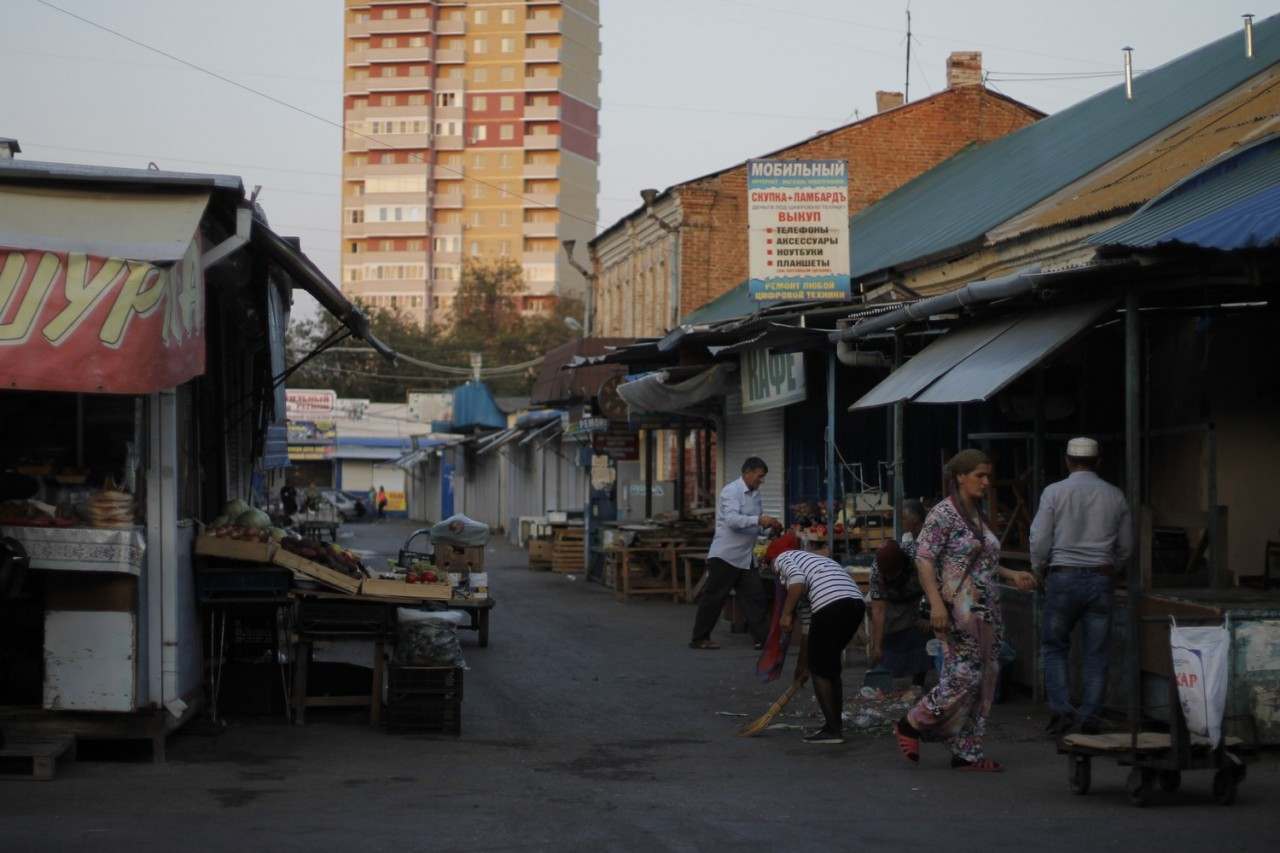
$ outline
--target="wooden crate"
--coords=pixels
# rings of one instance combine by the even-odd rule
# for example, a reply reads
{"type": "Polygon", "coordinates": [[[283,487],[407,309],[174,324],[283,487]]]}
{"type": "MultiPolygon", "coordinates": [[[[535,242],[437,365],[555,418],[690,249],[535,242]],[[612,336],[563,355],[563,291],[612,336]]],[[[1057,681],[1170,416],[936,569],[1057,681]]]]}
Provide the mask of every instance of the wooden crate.
{"type": "Polygon", "coordinates": [[[556,530],[552,551],[552,571],[559,573],[582,573],[585,569],[585,530],[581,528],[561,528],[556,530]]]}
{"type": "Polygon", "coordinates": [[[547,539],[531,539],[528,543],[528,562],[531,564],[548,564],[552,562],[554,557],[554,541],[547,539]]]}
{"type": "Polygon", "coordinates": [[[434,548],[434,558],[437,567],[440,571],[464,574],[483,571],[485,548],[481,546],[461,546],[444,543],[435,543],[434,548]]]}
{"type": "Polygon", "coordinates": [[[272,562],[287,568],[307,578],[349,594],[355,594],[360,591],[361,579],[350,576],[291,553],[279,547],[272,556],[272,562]]]}
{"type": "Polygon", "coordinates": [[[61,758],[70,761],[75,760],[75,737],[27,737],[10,735],[6,738],[5,747],[0,750],[0,779],[44,781],[52,780],[55,775],[57,761],[61,758]]]}
{"type": "Polygon", "coordinates": [[[237,561],[270,564],[278,545],[273,542],[264,543],[243,541],[222,537],[203,535],[195,540],[195,553],[199,555],[219,557],[237,561]]]}
{"type": "Polygon", "coordinates": [[[432,583],[409,583],[399,580],[375,579],[364,579],[360,584],[360,594],[366,596],[382,597],[420,601],[449,601],[452,597],[452,588],[448,582],[432,583]]]}

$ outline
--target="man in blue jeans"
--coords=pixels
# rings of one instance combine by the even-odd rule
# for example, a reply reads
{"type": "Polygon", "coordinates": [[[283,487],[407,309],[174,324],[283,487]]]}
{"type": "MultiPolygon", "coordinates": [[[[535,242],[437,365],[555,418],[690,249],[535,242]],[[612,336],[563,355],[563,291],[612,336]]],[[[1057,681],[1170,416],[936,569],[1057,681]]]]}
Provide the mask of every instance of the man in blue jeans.
{"type": "Polygon", "coordinates": [[[1133,534],[1130,512],[1122,492],[1096,475],[1100,446],[1091,438],[1073,438],[1068,443],[1066,461],[1069,477],[1046,487],[1029,533],[1032,568],[1045,577],[1046,596],[1043,616],[1042,655],[1046,694],[1052,716],[1048,728],[1055,737],[1064,734],[1078,723],[1084,733],[1096,733],[1100,726],[1099,715],[1106,689],[1111,621],[1113,579],[1133,553],[1133,534]],[[1068,693],[1067,664],[1073,630],[1078,622],[1082,627],[1082,695],[1079,707],[1072,707],[1068,693]]]}

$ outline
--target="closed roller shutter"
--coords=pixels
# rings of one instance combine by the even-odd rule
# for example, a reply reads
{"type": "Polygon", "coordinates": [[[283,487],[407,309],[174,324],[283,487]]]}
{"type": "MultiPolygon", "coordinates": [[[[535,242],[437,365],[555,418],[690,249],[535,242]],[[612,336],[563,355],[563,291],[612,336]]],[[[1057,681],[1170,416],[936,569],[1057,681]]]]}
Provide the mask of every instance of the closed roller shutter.
{"type": "Polygon", "coordinates": [[[755,456],[764,459],[769,471],[761,490],[764,513],[781,519],[785,518],[784,506],[785,500],[784,408],[780,407],[762,412],[742,414],[740,391],[735,390],[726,395],[724,428],[726,483],[739,476],[741,465],[748,457],[755,456]]]}

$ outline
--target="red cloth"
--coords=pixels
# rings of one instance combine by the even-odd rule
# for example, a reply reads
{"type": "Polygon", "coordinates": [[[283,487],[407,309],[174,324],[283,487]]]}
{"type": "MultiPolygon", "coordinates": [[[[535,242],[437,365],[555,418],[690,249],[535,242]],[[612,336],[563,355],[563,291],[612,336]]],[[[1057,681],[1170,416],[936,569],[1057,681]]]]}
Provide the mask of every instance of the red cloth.
{"type": "Polygon", "coordinates": [[[790,550],[794,550],[800,548],[800,542],[794,532],[790,531],[776,539],[769,545],[765,555],[766,560],[771,561],[784,552],[790,550]]]}

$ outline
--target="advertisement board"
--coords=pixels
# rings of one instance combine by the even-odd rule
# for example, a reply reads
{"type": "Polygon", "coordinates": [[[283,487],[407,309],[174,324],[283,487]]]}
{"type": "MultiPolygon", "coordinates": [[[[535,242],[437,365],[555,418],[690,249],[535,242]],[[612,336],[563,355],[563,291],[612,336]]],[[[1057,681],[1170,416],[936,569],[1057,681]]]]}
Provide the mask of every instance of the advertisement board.
{"type": "Polygon", "coordinates": [[[337,405],[337,396],[335,391],[328,389],[300,389],[288,388],[286,392],[286,404],[287,416],[291,419],[305,419],[317,416],[333,416],[337,405]]]}
{"type": "Polygon", "coordinates": [[[805,400],[807,394],[803,353],[774,353],[764,348],[745,351],[742,355],[740,377],[741,381],[742,411],[746,413],[763,411],[784,406],[805,400]]]}
{"type": "Polygon", "coordinates": [[[194,240],[181,260],[165,265],[89,255],[0,248],[0,385],[10,389],[140,394],[174,388],[205,371],[205,316],[204,283],[197,244],[194,240]]]}
{"type": "Polygon", "coordinates": [[[748,162],[748,206],[750,295],[754,300],[821,301],[847,299],[851,296],[847,161],[832,160],[752,160],[748,162]]]}

